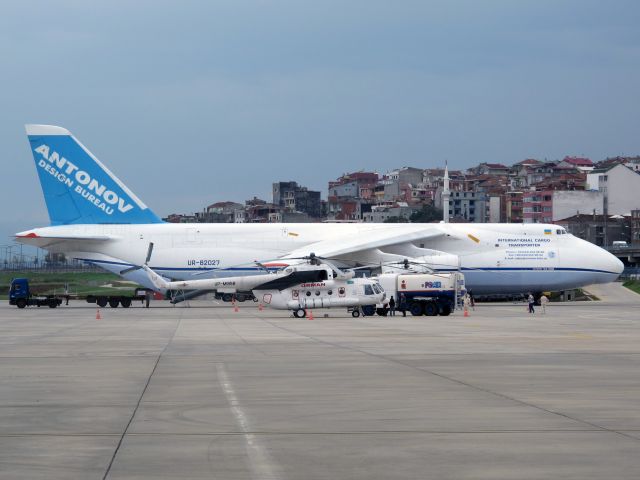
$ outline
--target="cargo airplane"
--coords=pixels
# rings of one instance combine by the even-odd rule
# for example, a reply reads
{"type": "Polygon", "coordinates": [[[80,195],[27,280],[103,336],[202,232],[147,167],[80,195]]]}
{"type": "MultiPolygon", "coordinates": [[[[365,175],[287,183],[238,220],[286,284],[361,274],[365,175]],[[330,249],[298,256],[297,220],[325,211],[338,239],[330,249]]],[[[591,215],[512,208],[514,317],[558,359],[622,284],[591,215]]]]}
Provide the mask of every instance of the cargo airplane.
{"type": "Polygon", "coordinates": [[[467,288],[476,294],[557,291],[616,280],[624,266],[617,258],[601,248],[567,233],[564,228],[551,224],[381,224],[369,223],[243,224],[165,223],[154,213],[120,180],[65,128],[46,125],[27,125],[26,130],[52,225],[16,233],[17,241],[93,264],[149,287],[154,288],[144,270],[132,268],[143,263],[149,242],[154,242],[155,248],[150,268],[168,279],[179,280],[259,274],[266,268],[276,270],[312,253],[345,267],[369,266],[379,270],[389,263],[407,261],[441,272],[462,271],[465,275],[467,288]]]}

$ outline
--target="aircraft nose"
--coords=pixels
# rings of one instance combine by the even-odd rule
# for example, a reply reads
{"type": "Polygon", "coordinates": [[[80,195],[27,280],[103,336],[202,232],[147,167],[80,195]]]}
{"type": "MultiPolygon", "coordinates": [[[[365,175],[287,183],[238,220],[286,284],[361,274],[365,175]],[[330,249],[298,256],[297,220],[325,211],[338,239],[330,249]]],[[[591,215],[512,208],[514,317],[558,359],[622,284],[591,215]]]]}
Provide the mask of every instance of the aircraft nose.
{"type": "Polygon", "coordinates": [[[610,271],[615,273],[619,275],[623,272],[624,268],[624,265],[622,261],[615,256],[608,252],[605,253],[607,253],[609,257],[607,261],[608,265],[610,265],[610,271]]]}
{"type": "Polygon", "coordinates": [[[607,273],[616,275],[616,279],[623,271],[625,265],[614,255],[602,248],[592,245],[592,250],[590,256],[591,260],[597,265],[596,268],[607,273]]]}

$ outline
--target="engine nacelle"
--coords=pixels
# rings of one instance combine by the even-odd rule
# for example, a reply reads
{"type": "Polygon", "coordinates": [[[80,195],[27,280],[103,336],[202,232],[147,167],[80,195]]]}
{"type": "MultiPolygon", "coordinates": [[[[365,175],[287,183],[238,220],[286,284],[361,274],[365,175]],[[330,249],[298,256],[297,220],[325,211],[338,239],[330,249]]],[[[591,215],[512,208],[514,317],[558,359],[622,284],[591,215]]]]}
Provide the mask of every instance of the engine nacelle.
{"type": "Polygon", "coordinates": [[[437,271],[457,271],[460,266],[460,257],[457,255],[443,252],[434,254],[422,256],[415,259],[418,263],[425,263],[430,268],[437,271]]]}

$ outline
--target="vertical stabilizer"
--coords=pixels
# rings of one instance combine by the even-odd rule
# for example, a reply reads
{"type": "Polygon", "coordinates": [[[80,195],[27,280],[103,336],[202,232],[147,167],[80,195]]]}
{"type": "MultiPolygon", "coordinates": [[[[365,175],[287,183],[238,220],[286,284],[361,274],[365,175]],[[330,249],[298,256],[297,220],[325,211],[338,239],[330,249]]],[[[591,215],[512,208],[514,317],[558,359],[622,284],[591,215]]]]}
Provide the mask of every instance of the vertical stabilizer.
{"type": "Polygon", "coordinates": [[[160,219],[104,165],[66,129],[60,127],[47,125],[26,125],[26,130],[52,225],[75,224],[99,224],[110,223],[127,224],[160,223],[160,219]]]}

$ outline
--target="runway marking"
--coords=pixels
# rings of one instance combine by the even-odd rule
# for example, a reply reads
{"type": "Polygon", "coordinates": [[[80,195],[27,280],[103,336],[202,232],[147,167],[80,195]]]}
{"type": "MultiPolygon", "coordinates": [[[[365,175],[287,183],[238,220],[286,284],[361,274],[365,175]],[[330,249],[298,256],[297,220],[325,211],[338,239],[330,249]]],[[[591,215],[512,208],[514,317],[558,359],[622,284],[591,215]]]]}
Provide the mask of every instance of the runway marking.
{"type": "Polygon", "coordinates": [[[219,382],[224,392],[233,415],[243,434],[245,441],[245,445],[251,469],[252,478],[263,480],[277,480],[281,478],[278,474],[275,462],[269,452],[256,435],[252,431],[249,420],[240,404],[232,384],[226,371],[223,364],[217,363],[216,368],[219,382]]]}

